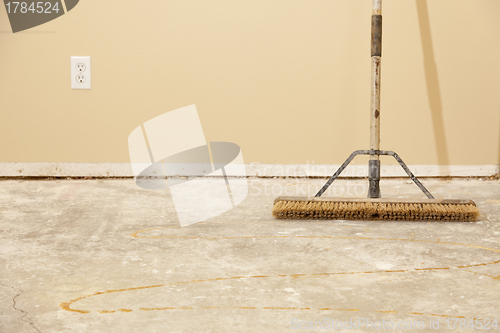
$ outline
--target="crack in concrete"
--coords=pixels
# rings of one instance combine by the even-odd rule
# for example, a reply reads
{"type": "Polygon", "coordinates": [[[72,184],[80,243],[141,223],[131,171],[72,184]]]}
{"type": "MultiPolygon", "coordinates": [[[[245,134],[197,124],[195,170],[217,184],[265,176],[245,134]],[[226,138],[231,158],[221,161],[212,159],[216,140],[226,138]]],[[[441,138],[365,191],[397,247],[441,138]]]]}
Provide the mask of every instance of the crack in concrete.
{"type": "Polygon", "coordinates": [[[30,317],[28,317],[28,312],[19,308],[16,307],[16,298],[20,296],[24,291],[18,288],[12,286],[1,284],[0,285],[11,288],[12,289],[18,292],[18,294],[14,296],[12,300],[13,302],[13,309],[22,313],[24,314],[21,318],[21,320],[29,324],[34,329],[38,332],[41,333],[41,331],[36,327],[34,323],[30,317]]]}

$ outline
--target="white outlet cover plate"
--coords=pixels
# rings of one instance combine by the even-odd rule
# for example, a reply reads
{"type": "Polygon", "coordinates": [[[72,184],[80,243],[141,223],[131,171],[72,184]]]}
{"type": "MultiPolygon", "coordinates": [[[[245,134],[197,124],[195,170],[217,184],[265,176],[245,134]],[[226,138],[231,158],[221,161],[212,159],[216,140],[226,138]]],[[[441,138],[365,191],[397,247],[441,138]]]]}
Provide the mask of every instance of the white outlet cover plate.
{"type": "Polygon", "coordinates": [[[91,89],[91,57],[87,56],[71,56],[71,89],[91,89]],[[77,81],[77,75],[85,75],[85,80],[81,83],[77,81]],[[78,64],[84,64],[84,71],[80,71],[78,68],[78,64]]]}

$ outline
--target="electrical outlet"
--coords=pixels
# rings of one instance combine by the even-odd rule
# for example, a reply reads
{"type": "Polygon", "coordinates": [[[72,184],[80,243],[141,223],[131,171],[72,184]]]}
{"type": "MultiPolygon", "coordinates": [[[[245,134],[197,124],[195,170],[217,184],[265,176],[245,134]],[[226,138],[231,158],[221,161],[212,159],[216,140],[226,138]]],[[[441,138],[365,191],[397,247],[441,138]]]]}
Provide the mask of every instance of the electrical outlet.
{"type": "Polygon", "coordinates": [[[83,57],[71,56],[71,89],[91,89],[91,57],[83,57]]]}
{"type": "Polygon", "coordinates": [[[78,74],[76,77],[76,82],[79,83],[85,83],[86,79],[85,75],[83,74],[78,74]]]}
{"type": "Polygon", "coordinates": [[[84,63],[77,63],[76,67],[77,71],[82,72],[84,72],[86,69],[86,67],[84,63]]]}

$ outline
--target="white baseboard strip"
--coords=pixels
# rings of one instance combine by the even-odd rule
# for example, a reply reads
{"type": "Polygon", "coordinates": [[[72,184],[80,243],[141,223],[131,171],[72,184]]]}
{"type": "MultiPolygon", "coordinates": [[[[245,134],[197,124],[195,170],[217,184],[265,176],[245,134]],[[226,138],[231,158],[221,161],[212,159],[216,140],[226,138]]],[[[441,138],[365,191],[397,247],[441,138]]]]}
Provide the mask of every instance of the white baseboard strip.
{"type": "MultiPolygon", "coordinates": [[[[132,169],[129,163],[0,163],[0,177],[133,177],[132,169]]],[[[305,164],[289,164],[285,165],[252,163],[245,165],[247,177],[295,177],[299,178],[314,177],[330,177],[340,165],[305,164]]],[[[499,165],[450,165],[446,166],[434,165],[409,165],[410,170],[418,177],[487,177],[499,175],[500,169],[499,165]]],[[[366,177],[368,171],[366,165],[349,165],[340,177],[366,177]]],[[[405,173],[399,165],[382,165],[381,172],[381,177],[406,177],[405,173]]],[[[233,176],[228,169],[227,176],[233,176]]]]}
{"type": "Polygon", "coordinates": [[[132,172],[130,163],[66,163],[39,162],[35,163],[0,163],[0,176],[3,177],[132,177],[132,172]]]}
{"type": "MultiPolygon", "coordinates": [[[[287,177],[329,177],[338,169],[340,165],[302,164],[279,165],[277,164],[251,164],[247,166],[247,174],[255,176],[268,177],[278,176],[287,177]]],[[[499,165],[449,165],[445,166],[435,165],[408,165],[409,169],[418,177],[488,177],[498,175],[499,171],[499,165]]],[[[366,177],[368,173],[368,166],[351,164],[343,172],[340,177],[366,177]]],[[[381,164],[381,177],[403,177],[407,176],[403,169],[398,165],[387,165],[381,164]]]]}

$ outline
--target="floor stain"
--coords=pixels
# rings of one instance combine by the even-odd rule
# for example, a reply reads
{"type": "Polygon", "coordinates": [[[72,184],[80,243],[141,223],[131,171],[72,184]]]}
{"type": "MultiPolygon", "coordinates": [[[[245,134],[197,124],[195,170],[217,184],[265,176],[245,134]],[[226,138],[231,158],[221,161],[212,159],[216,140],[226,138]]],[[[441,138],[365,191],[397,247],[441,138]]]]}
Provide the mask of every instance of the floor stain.
{"type": "MultiPolygon", "coordinates": [[[[219,277],[206,279],[176,282],[166,284],[117,289],[96,292],[92,294],[79,297],[68,302],[63,302],[59,304],[63,310],[80,313],[89,313],[90,311],[81,310],[72,308],[71,305],[80,300],[100,295],[144,289],[158,288],[168,286],[183,284],[241,279],[293,278],[312,276],[331,276],[357,274],[382,274],[405,273],[415,273],[419,272],[424,273],[441,270],[460,269],[498,264],[500,260],[476,264],[445,267],[435,267],[394,270],[351,272],[333,272],[302,274],[282,274],[273,276],[265,275],[261,275],[226,277],[219,277]]],[[[461,246],[485,250],[500,253],[500,249],[495,249],[477,245],[457,243],[453,242],[445,242],[437,240],[400,239],[396,238],[364,237],[328,236],[308,236],[304,235],[292,236],[251,236],[229,237],[190,237],[165,235],[161,236],[150,236],[138,235],[151,231],[171,228],[169,227],[158,228],[143,230],[135,232],[131,236],[135,238],[176,238],[218,240],[223,239],[278,238],[304,238],[339,239],[389,241],[400,241],[441,244],[461,246]]],[[[242,306],[211,306],[209,307],[198,307],[203,310],[216,309],[259,310],[314,310],[314,307],[264,307],[242,306]]],[[[179,310],[193,310],[199,308],[191,307],[157,307],[153,308],[139,308],[139,310],[144,311],[179,310]]],[[[418,312],[406,312],[406,314],[412,315],[442,317],[453,318],[465,318],[464,316],[439,314],[418,312]]],[[[133,312],[133,309],[118,309],[117,311],[113,310],[96,310],[101,314],[110,314],[118,312],[133,312]]],[[[349,309],[317,308],[318,311],[343,311],[356,312],[360,309],[349,309]]],[[[469,270],[463,270],[478,275],[483,275],[491,278],[494,280],[500,280],[500,276],[494,276],[487,274],[474,272],[469,270]]],[[[400,313],[397,311],[387,310],[373,311],[379,313],[400,313]]]]}

